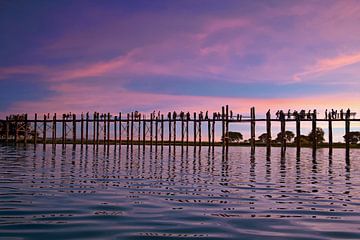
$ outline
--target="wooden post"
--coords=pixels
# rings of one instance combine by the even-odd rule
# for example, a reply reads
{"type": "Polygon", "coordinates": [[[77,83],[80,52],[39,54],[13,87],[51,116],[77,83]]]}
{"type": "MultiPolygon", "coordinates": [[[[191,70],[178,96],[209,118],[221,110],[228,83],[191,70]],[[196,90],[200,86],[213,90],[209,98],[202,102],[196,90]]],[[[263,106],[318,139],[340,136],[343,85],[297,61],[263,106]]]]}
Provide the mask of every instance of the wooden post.
{"type": "Polygon", "coordinates": [[[119,114],[119,144],[121,148],[122,142],[122,127],[123,129],[122,124],[122,116],[120,111],[119,114]]]}
{"type": "Polygon", "coordinates": [[[184,138],[185,134],[184,131],[185,131],[184,127],[185,127],[184,123],[184,119],[185,113],[183,117],[182,115],[181,122],[181,144],[183,147],[184,143],[184,138]]]}
{"type": "Polygon", "coordinates": [[[85,129],[86,127],[85,134],[85,144],[88,145],[89,129],[89,114],[87,111],[86,116],[85,129]]]}
{"type": "Polygon", "coordinates": [[[208,145],[211,146],[211,136],[212,138],[211,131],[211,124],[210,119],[209,117],[207,122],[208,130],[208,145]]]}
{"type": "Polygon", "coordinates": [[[165,115],[161,114],[161,145],[164,145],[164,116],[165,115]]]}
{"type": "Polygon", "coordinates": [[[281,137],[282,135],[281,142],[281,149],[282,151],[286,150],[286,143],[285,130],[286,132],[285,128],[286,130],[285,121],[285,115],[283,114],[281,114],[281,137]]]}
{"type": "Polygon", "coordinates": [[[19,114],[16,115],[14,121],[15,119],[15,143],[17,143],[18,139],[18,122],[19,114]]]}
{"type": "Polygon", "coordinates": [[[47,121],[46,123],[47,119],[45,114],[44,113],[43,126],[43,143],[45,146],[46,140],[46,135],[47,121]]]}
{"type": "Polygon", "coordinates": [[[301,145],[301,122],[300,117],[298,114],[296,117],[296,140],[297,138],[296,143],[297,149],[300,149],[301,145]]]}
{"type": "Polygon", "coordinates": [[[349,137],[350,129],[350,111],[349,109],[346,113],[345,118],[345,133],[346,139],[345,137],[346,153],[346,158],[348,161],[349,157],[349,153],[350,141],[349,137]]]}
{"type": "Polygon", "coordinates": [[[92,123],[93,127],[93,145],[95,145],[96,141],[96,125],[95,120],[96,122],[95,118],[96,120],[96,112],[94,112],[93,115],[92,123]]]}
{"type": "Polygon", "coordinates": [[[313,139],[312,146],[314,150],[317,148],[317,143],[316,128],[316,120],[317,116],[316,111],[315,109],[312,115],[313,116],[312,119],[312,127],[313,139]]]}
{"type": "Polygon", "coordinates": [[[116,147],[117,143],[117,116],[114,116],[114,144],[116,147]]]}
{"type": "Polygon", "coordinates": [[[211,136],[212,134],[212,146],[216,145],[215,144],[215,120],[213,115],[211,130],[212,132],[211,136]]]}
{"type": "Polygon", "coordinates": [[[150,119],[150,145],[154,144],[153,143],[153,115],[151,112],[150,119]]]}
{"type": "Polygon", "coordinates": [[[187,116],[186,121],[186,144],[188,147],[189,143],[189,119],[187,116]]]}
{"type": "Polygon", "coordinates": [[[198,128],[199,142],[200,147],[202,143],[202,125],[201,127],[202,123],[202,119],[199,118],[198,124],[198,128]]]}
{"type": "Polygon", "coordinates": [[[140,145],[141,143],[141,115],[142,114],[138,113],[138,141],[137,139],[138,143],[136,144],[140,145]]]}
{"type": "Polygon", "coordinates": [[[81,113],[81,123],[80,121],[81,125],[80,127],[81,133],[81,137],[80,142],[81,140],[81,147],[84,143],[84,115],[85,114],[81,113]]]}
{"type": "Polygon", "coordinates": [[[221,116],[222,124],[222,145],[225,146],[226,138],[225,121],[224,123],[225,115],[225,108],[226,107],[222,106],[222,112],[221,116]]]}
{"type": "Polygon", "coordinates": [[[10,129],[9,122],[9,118],[7,115],[6,120],[6,142],[10,141],[9,140],[9,127],[10,129]]]}
{"type": "Polygon", "coordinates": [[[52,132],[52,143],[54,146],[56,139],[56,112],[53,117],[52,132]]]}
{"type": "Polygon", "coordinates": [[[158,145],[158,117],[156,117],[155,120],[155,145],[158,145]]]}
{"type": "Polygon", "coordinates": [[[73,144],[76,144],[76,114],[73,114],[73,144]]]}
{"type": "Polygon", "coordinates": [[[107,118],[107,115],[103,113],[102,115],[103,117],[103,145],[107,144],[106,143],[107,129],[107,120],[106,122],[107,118]]]}
{"type": "Polygon", "coordinates": [[[167,134],[169,134],[168,141],[169,146],[171,144],[171,140],[172,134],[171,135],[172,130],[171,123],[171,114],[169,115],[168,124],[168,129],[169,133],[167,134]]]}
{"type": "MultiPolygon", "coordinates": [[[[37,136],[38,138],[37,132],[38,128],[37,130],[37,113],[35,113],[34,122],[34,145],[38,144],[37,143],[37,136]]],[[[8,126],[7,127],[8,129],[8,126]]]]}
{"type": "Polygon", "coordinates": [[[24,126],[25,124],[24,129],[24,141],[25,145],[27,143],[28,135],[28,115],[26,114],[25,113],[24,126]]]}
{"type": "Polygon", "coordinates": [[[107,144],[110,145],[110,136],[111,130],[110,132],[111,117],[110,113],[108,111],[107,118],[107,144]]]}
{"type": "Polygon", "coordinates": [[[226,145],[230,144],[229,143],[229,139],[230,141],[229,136],[229,108],[227,104],[226,106],[226,113],[225,118],[226,122],[225,123],[226,139],[226,145]]]}
{"type": "Polygon", "coordinates": [[[271,116],[270,109],[266,114],[266,125],[267,133],[266,144],[267,148],[270,148],[271,146],[271,137],[272,139],[271,134],[271,116]]]}
{"type": "Polygon", "coordinates": [[[254,148],[255,148],[255,123],[256,125],[255,120],[255,109],[253,106],[251,109],[251,114],[250,112],[251,118],[251,147],[254,148]]]}
{"type": "Polygon", "coordinates": [[[131,132],[130,138],[131,146],[133,145],[133,141],[134,127],[134,114],[135,113],[131,112],[130,127],[130,131],[131,129],[130,134],[131,132]]]}
{"type": "Polygon", "coordinates": [[[329,145],[329,150],[332,150],[333,146],[333,137],[332,124],[332,120],[330,117],[328,120],[328,125],[329,137],[328,135],[329,139],[328,138],[329,145]]]}
{"type": "Polygon", "coordinates": [[[177,121],[175,116],[173,127],[173,144],[176,145],[176,123],[177,121]]]}
{"type": "Polygon", "coordinates": [[[65,145],[66,131],[66,125],[65,114],[63,114],[62,121],[62,145],[65,145]]]}
{"type": "Polygon", "coordinates": [[[197,122],[196,117],[197,119],[196,112],[195,111],[193,117],[194,117],[193,121],[194,125],[193,123],[194,129],[194,135],[193,140],[194,138],[193,143],[194,141],[194,146],[196,146],[197,138],[197,122]]]}
{"type": "Polygon", "coordinates": [[[146,142],[146,115],[143,115],[143,130],[142,128],[143,132],[143,146],[145,146],[146,142]]]}
{"type": "Polygon", "coordinates": [[[130,137],[129,135],[130,129],[129,121],[130,115],[128,112],[126,122],[127,123],[126,127],[127,137],[127,145],[129,145],[129,141],[130,137]]]}
{"type": "Polygon", "coordinates": [[[98,113],[96,113],[96,144],[99,145],[99,136],[100,132],[98,131],[100,131],[99,126],[100,128],[100,114],[98,113]]]}

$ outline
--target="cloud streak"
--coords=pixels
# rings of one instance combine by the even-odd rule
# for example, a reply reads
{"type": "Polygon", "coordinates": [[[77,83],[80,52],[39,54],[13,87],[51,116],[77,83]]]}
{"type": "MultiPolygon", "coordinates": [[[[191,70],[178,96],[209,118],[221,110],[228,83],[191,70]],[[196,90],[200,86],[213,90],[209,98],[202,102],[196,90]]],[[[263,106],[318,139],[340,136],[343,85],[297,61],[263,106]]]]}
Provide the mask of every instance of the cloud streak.
{"type": "Polygon", "coordinates": [[[293,76],[293,80],[298,81],[300,81],[309,77],[316,75],[323,74],[342,68],[350,65],[355,64],[360,62],[360,52],[358,53],[350,54],[346,55],[342,55],[331,58],[327,58],[318,60],[313,66],[308,67],[308,69],[303,72],[298,73],[293,76]]]}

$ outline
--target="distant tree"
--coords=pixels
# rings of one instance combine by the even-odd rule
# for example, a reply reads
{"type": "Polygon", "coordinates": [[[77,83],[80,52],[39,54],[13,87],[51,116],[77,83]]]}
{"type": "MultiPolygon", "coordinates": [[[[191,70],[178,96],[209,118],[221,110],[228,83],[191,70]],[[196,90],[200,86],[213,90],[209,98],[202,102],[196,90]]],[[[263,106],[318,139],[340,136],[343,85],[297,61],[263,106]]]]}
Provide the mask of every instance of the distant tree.
{"type": "MultiPolygon", "coordinates": [[[[305,145],[310,143],[309,137],[305,135],[300,135],[299,140],[300,138],[300,144],[305,144],[305,145]]],[[[297,138],[299,137],[295,137],[294,140],[296,142],[297,142],[297,138]]]]}
{"type": "MultiPolygon", "coordinates": [[[[264,134],[261,134],[258,138],[261,143],[266,143],[268,138],[268,134],[266,133],[262,133],[264,134]]],[[[271,141],[271,136],[270,139],[271,141]]]]}
{"type": "Polygon", "coordinates": [[[358,131],[352,131],[354,132],[349,132],[349,133],[343,136],[343,137],[346,142],[347,138],[351,144],[357,144],[360,140],[360,132],[358,131]]]}
{"type": "Polygon", "coordinates": [[[325,141],[324,136],[324,132],[322,128],[318,127],[315,130],[315,134],[312,130],[308,135],[309,141],[312,142],[313,142],[315,137],[316,137],[316,142],[319,143],[323,143],[325,141]]]}
{"type": "MultiPolygon", "coordinates": [[[[237,143],[241,141],[243,139],[243,135],[239,132],[228,132],[228,140],[231,144],[233,142],[237,142],[237,143]]],[[[224,136],[222,136],[221,140],[224,141],[224,136]]]]}
{"type": "MultiPolygon", "coordinates": [[[[291,142],[292,140],[295,136],[295,134],[291,131],[285,131],[285,133],[284,137],[286,141],[287,142],[291,142]]],[[[276,142],[281,143],[281,142],[283,138],[282,134],[280,131],[277,135],[277,138],[275,140],[276,142]]]]}

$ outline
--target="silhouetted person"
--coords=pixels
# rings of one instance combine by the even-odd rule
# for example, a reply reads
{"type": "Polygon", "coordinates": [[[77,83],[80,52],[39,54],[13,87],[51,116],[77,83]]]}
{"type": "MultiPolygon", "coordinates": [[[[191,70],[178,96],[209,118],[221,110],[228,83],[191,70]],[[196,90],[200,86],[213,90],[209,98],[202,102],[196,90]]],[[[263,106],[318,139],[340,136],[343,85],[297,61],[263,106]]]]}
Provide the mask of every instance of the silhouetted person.
{"type": "Polygon", "coordinates": [[[350,109],[348,107],[348,110],[346,112],[346,118],[349,119],[350,117],[350,109]]]}
{"type": "Polygon", "coordinates": [[[280,109],[279,116],[280,120],[281,120],[285,119],[285,115],[283,111],[281,110],[280,109]]]}

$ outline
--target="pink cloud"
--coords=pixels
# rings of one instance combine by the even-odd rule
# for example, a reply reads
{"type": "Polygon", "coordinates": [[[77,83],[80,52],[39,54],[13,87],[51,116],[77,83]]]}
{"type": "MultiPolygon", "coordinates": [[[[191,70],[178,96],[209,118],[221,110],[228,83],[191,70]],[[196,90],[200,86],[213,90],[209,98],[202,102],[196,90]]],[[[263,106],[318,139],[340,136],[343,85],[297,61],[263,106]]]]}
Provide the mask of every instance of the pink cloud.
{"type": "Polygon", "coordinates": [[[0,67],[0,79],[5,79],[13,75],[18,75],[37,74],[47,74],[48,72],[48,68],[44,66],[30,65],[28,66],[18,66],[4,67],[0,67]]]}
{"type": "Polygon", "coordinates": [[[251,25],[251,21],[247,18],[241,17],[235,17],[231,18],[225,18],[209,19],[208,21],[204,21],[206,22],[203,27],[197,35],[196,33],[196,38],[199,40],[203,41],[204,40],[211,35],[223,30],[227,30],[243,28],[252,26],[251,25]]]}
{"type": "Polygon", "coordinates": [[[357,53],[337,56],[332,58],[326,58],[318,60],[313,66],[308,67],[308,69],[303,72],[298,73],[293,76],[293,80],[298,81],[300,81],[307,77],[322,74],[339,69],[340,68],[350,65],[355,64],[360,62],[360,54],[359,52],[357,53]]]}

